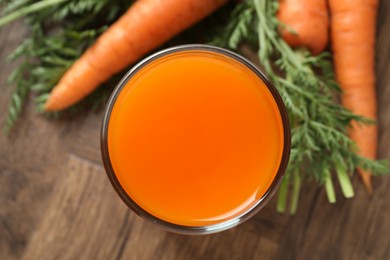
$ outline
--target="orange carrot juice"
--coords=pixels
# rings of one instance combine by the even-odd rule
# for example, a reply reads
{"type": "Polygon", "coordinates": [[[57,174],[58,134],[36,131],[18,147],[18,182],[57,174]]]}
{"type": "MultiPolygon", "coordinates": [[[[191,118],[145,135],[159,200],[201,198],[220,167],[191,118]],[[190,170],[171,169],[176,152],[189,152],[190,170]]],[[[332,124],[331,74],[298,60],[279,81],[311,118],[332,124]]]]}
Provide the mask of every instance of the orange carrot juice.
{"type": "Polygon", "coordinates": [[[275,99],[276,95],[253,68],[234,57],[218,49],[189,47],[163,53],[144,62],[127,75],[114,94],[105,119],[103,134],[107,154],[106,165],[112,173],[111,180],[122,198],[139,208],[146,214],[154,217],[159,221],[181,226],[193,227],[208,226],[222,223],[244,215],[258,204],[275,182],[276,177],[284,169],[288,155],[286,148],[286,122],[280,102],[275,99]]]}

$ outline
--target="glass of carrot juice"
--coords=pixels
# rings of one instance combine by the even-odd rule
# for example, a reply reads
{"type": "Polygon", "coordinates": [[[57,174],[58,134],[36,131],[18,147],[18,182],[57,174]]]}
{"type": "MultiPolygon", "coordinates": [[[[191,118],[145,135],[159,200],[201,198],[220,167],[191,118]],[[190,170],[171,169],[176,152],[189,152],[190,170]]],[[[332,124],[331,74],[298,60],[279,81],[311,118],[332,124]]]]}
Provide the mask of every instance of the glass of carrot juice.
{"type": "Polygon", "coordinates": [[[205,234],[217,232],[236,226],[256,214],[272,196],[280,183],[288,162],[290,147],[290,128],[286,110],[276,89],[258,68],[242,56],[221,48],[205,45],[182,45],[158,52],[144,59],[130,70],[118,84],[108,103],[102,125],[101,140],[102,159],[109,179],[119,196],[136,214],[168,231],[186,234],[205,234]]]}

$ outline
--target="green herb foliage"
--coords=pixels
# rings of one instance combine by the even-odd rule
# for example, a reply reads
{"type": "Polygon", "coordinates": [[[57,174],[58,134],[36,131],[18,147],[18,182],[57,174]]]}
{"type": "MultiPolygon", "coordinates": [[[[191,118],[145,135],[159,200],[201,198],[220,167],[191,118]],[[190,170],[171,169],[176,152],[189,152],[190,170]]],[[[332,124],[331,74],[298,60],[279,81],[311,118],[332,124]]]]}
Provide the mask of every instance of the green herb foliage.
{"type": "Polygon", "coordinates": [[[339,105],[333,98],[340,93],[340,89],[335,81],[329,53],[323,53],[317,56],[312,56],[306,49],[294,50],[278,35],[278,30],[282,25],[276,17],[278,6],[278,0],[249,0],[238,5],[232,13],[229,24],[225,26],[219,36],[212,43],[238,51],[240,42],[254,43],[258,50],[258,58],[266,73],[277,87],[283,99],[289,114],[292,131],[290,163],[283,183],[280,190],[278,204],[279,211],[284,211],[286,203],[288,186],[292,185],[291,212],[295,213],[302,180],[313,180],[326,187],[329,201],[334,202],[335,196],[330,171],[336,171],[344,196],[353,197],[353,190],[348,176],[358,167],[368,170],[376,174],[388,173],[388,168],[385,162],[376,161],[361,157],[356,153],[357,148],[353,141],[347,136],[347,130],[352,120],[365,124],[373,122],[357,115],[339,105]]]}
{"type": "MultiPolygon", "coordinates": [[[[83,52],[89,46],[94,42],[99,35],[125,11],[133,1],[118,0],[114,1],[106,0],[45,0],[41,1],[27,0],[15,0],[13,1],[1,1],[7,5],[4,6],[0,20],[0,24],[11,21],[9,17],[15,19],[21,16],[26,16],[26,21],[31,29],[30,36],[8,56],[10,60],[21,60],[21,65],[17,67],[9,77],[8,84],[15,86],[5,126],[6,133],[10,130],[22,112],[24,102],[31,90],[36,93],[37,110],[42,111],[42,106],[46,100],[49,92],[56,84],[64,73],[83,52]]],[[[93,107],[99,106],[106,99],[109,94],[107,90],[100,89],[86,100],[81,105],[88,103],[93,107]]],[[[77,110],[79,106],[70,108],[70,112],[77,110]]]]}

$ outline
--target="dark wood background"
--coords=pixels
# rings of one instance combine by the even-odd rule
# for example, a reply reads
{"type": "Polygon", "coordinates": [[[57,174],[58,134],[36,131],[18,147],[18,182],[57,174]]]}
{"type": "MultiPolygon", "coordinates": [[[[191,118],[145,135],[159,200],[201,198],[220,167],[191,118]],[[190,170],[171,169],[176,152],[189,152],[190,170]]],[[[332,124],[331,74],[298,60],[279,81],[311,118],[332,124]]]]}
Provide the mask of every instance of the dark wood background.
{"type": "MultiPolygon", "coordinates": [[[[343,199],[337,185],[338,202],[333,205],[328,204],[324,191],[313,184],[306,185],[302,191],[298,213],[294,216],[278,214],[275,210],[275,199],[251,220],[233,229],[218,234],[203,236],[184,236],[165,232],[136,217],[116,195],[104,172],[100,158],[99,135],[102,112],[84,114],[74,119],[57,121],[49,120],[35,112],[31,98],[22,119],[10,137],[0,134],[0,259],[284,259],[390,259],[390,177],[378,177],[374,179],[375,195],[369,198],[356,175],[353,181],[356,195],[353,199],[343,199]]],[[[379,156],[390,160],[390,2],[383,0],[380,7],[377,31],[377,67],[380,139],[379,144],[379,156]]],[[[29,33],[23,24],[17,22],[0,29],[0,122],[3,126],[12,89],[6,86],[6,78],[15,65],[5,61],[7,54],[29,33]]]]}

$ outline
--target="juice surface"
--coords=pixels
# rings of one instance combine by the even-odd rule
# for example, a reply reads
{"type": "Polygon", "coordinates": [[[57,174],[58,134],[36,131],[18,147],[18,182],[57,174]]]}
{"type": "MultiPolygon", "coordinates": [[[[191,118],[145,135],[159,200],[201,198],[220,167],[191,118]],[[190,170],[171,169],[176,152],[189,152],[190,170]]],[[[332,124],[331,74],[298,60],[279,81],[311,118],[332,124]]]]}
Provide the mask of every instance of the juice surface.
{"type": "Polygon", "coordinates": [[[201,226],[223,222],[244,213],[256,204],[269,188],[277,173],[283,153],[283,124],[278,107],[271,93],[259,77],[251,70],[234,59],[219,53],[197,50],[190,50],[169,54],[151,62],[135,74],[126,84],[118,96],[110,116],[108,128],[108,147],[110,160],[118,181],[129,196],[141,207],[156,217],[175,224],[190,226],[201,226]]]}

